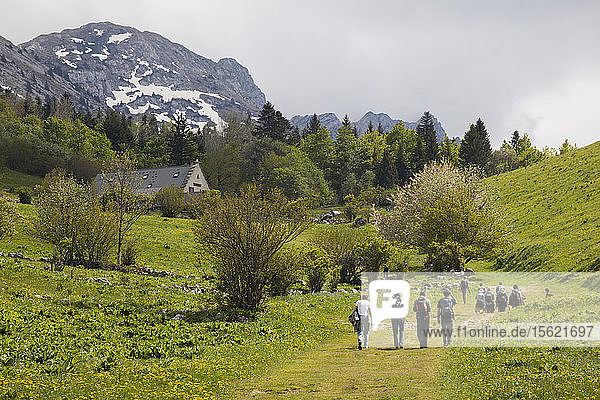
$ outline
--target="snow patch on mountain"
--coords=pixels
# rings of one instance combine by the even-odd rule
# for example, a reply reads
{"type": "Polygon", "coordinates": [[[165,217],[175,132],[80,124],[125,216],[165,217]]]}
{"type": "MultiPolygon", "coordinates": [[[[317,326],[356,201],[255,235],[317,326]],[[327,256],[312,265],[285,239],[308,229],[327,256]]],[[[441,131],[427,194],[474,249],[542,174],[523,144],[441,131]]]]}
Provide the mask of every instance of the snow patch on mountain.
{"type": "Polygon", "coordinates": [[[62,49],[56,51],[55,53],[59,59],[67,56],[70,52],[65,50],[67,49],[66,48],[62,48],[62,49]]]}
{"type": "Polygon", "coordinates": [[[83,39],[79,38],[72,37],[71,40],[72,41],[76,43],[83,43],[84,41],[83,39]]]}
{"type": "Polygon", "coordinates": [[[141,107],[134,108],[128,105],[127,106],[128,109],[131,114],[145,114],[150,108],[155,109],[160,109],[160,106],[157,106],[148,102],[143,106],[139,106],[141,107]]]}
{"type": "Polygon", "coordinates": [[[118,44],[128,39],[132,36],[132,33],[126,32],[128,33],[126,33],[111,35],[107,43],[109,44],[113,43],[118,44]]]}
{"type": "MultiPolygon", "coordinates": [[[[130,111],[134,114],[145,112],[152,106],[148,103],[144,106],[136,108],[131,107],[128,105],[143,96],[151,97],[156,95],[162,98],[163,103],[168,103],[174,100],[186,100],[192,103],[198,107],[193,109],[201,116],[206,116],[218,126],[224,126],[225,122],[221,118],[211,104],[202,99],[202,96],[214,97],[223,100],[228,100],[221,95],[193,90],[176,90],[172,89],[172,85],[168,87],[154,84],[145,85],[140,82],[143,78],[152,74],[153,70],[149,68],[140,76],[136,76],[141,65],[146,66],[149,64],[140,59],[140,63],[133,70],[130,78],[125,80],[133,86],[119,86],[119,90],[112,90],[113,97],[106,97],[106,102],[107,106],[112,107],[122,104],[126,105],[130,111]]],[[[206,123],[193,121],[191,122],[199,127],[203,127],[206,123]]],[[[159,109],[161,107],[156,106],[151,108],[159,109]]],[[[171,119],[166,117],[168,122],[171,119]]]]}
{"type": "Polygon", "coordinates": [[[98,29],[93,29],[93,30],[97,37],[98,36],[102,36],[105,31],[106,30],[98,29]]]}
{"type": "Polygon", "coordinates": [[[96,57],[100,59],[102,61],[106,60],[110,54],[105,46],[104,48],[103,46],[102,54],[93,54],[90,56],[95,57],[96,57]]]}

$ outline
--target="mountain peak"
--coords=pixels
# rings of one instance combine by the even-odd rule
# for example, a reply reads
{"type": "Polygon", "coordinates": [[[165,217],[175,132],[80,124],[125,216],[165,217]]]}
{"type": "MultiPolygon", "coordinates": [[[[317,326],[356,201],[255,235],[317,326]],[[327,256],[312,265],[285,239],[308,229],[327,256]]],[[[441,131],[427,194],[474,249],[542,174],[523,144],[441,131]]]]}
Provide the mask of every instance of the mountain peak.
{"type": "MultiPolygon", "coordinates": [[[[265,102],[265,96],[254,82],[247,68],[241,65],[234,58],[224,58],[216,62],[192,52],[183,46],[172,42],[158,34],[106,21],[88,23],[80,27],[42,35],[20,45],[21,49],[26,51],[52,75],[58,75],[78,89],[70,92],[75,103],[94,108],[105,106],[134,115],[153,111],[159,120],[168,121],[177,112],[184,112],[191,123],[200,128],[207,123],[219,125],[223,124],[222,116],[230,112],[248,113],[256,115],[265,102]]],[[[8,86],[20,86],[13,82],[8,82],[8,86]]],[[[54,96],[60,96],[63,92],[56,92],[54,96]]]]}

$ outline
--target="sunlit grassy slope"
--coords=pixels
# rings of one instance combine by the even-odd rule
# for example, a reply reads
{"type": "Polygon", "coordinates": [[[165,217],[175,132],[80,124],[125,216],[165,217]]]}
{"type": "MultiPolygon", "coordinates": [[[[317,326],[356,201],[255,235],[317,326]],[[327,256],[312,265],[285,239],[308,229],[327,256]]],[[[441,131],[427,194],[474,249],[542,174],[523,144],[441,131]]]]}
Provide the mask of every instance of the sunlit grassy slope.
{"type": "Polygon", "coordinates": [[[488,182],[498,190],[499,200],[507,212],[507,218],[514,232],[514,242],[505,263],[507,268],[573,270],[600,270],[600,141],[588,146],[558,157],[552,157],[532,166],[489,178],[488,182]]]}
{"type": "Polygon", "coordinates": [[[8,169],[4,168],[0,168],[0,189],[14,189],[22,186],[31,187],[42,183],[42,178],[35,176],[29,175],[8,169]]]}

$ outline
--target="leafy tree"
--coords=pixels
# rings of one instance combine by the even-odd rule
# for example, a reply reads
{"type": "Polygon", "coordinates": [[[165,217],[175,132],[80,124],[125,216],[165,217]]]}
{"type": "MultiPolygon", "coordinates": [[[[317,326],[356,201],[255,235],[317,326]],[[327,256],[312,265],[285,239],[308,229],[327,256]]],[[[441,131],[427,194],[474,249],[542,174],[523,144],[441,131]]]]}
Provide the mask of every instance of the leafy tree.
{"type": "Polygon", "coordinates": [[[102,181],[105,182],[104,195],[108,204],[108,209],[115,214],[117,222],[117,263],[121,266],[122,258],[122,250],[125,236],[139,219],[149,211],[153,203],[153,196],[145,194],[138,194],[142,181],[140,175],[135,172],[135,166],[134,161],[130,156],[128,152],[118,152],[114,158],[106,167],[107,173],[103,173],[102,181]]]}
{"type": "Polygon", "coordinates": [[[441,270],[464,267],[465,263],[473,259],[492,259],[502,247],[506,236],[506,231],[498,210],[496,209],[488,191],[471,171],[461,171],[447,163],[441,164],[430,164],[421,172],[415,175],[409,184],[397,190],[393,197],[394,209],[389,213],[375,212],[376,225],[380,233],[390,241],[403,243],[416,248],[421,252],[426,254],[436,269],[441,270]]]}
{"type": "Polygon", "coordinates": [[[459,156],[463,164],[467,166],[476,166],[484,169],[491,154],[491,147],[488,133],[482,120],[478,118],[476,124],[471,124],[469,129],[465,134],[464,138],[461,142],[459,153],[459,156]]]}
{"type": "Polygon", "coordinates": [[[374,128],[371,120],[370,119],[369,124],[367,129],[368,130],[366,131],[370,133],[374,131],[374,128]]]}
{"type": "Polygon", "coordinates": [[[287,198],[294,200],[302,198],[306,198],[315,199],[317,204],[325,204],[333,201],[333,194],[329,188],[322,171],[315,166],[305,153],[297,149],[291,149],[287,154],[282,156],[274,153],[268,154],[263,161],[261,167],[262,171],[260,175],[266,187],[279,188],[287,198]]]}
{"type": "Polygon", "coordinates": [[[300,144],[301,151],[304,151],[311,160],[320,170],[324,172],[326,177],[329,178],[332,176],[332,168],[335,157],[335,145],[328,131],[325,127],[321,126],[316,134],[309,135],[303,138],[300,144]]]}
{"type": "Polygon", "coordinates": [[[0,196],[0,240],[1,240],[14,234],[15,230],[16,224],[19,218],[19,214],[17,213],[16,208],[6,199],[0,196]]]}
{"type": "Polygon", "coordinates": [[[240,169],[241,165],[240,150],[235,144],[231,143],[221,148],[209,152],[202,165],[202,169],[210,187],[223,192],[232,192],[238,189],[240,182],[240,178],[241,174],[240,169]]]}
{"type": "Polygon", "coordinates": [[[342,283],[360,283],[359,252],[361,244],[364,240],[363,235],[357,235],[355,229],[348,227],[336,227],[334,228],[324,229],[320,230],[313,235],[312,243],[315,247],[323,249],[329,256],[334,267],[339,270],[339,278],[342,283]]]}
{"type": "Polygon", "coordinates": [[[291,128],[289,121],[284,117],[280,111],[276,110],[270,102],[266,102],[259,115],[255,128],[254,134],[259,138],[265,138],[265,137],[280,141],[285,141],[291,128]]]}
{"type": "Polygon", "coordinates": [[[455,141],[450,139],[446,134],[440,148],[440,160],[448,162],[453,165],[458,166],[460,162],[459,155],[459,151],[460,147],[455,141]]]}
{"type": "Polygon", "coordinates": [[[79,183],[72,177],[59,170],[55,170],[44,179],[34,203],[36,212],[35,217],[36,235],[55,246],[54,265],[72,264],[76,261],[81,262],[101,262],[106,260],[110,251],[114,248],[116,241],[117,228],[114,216],[108,213],[101,207],[97,195],[90,186],[79,183]]]}
{"type": "Polygon", "coordinates": [[[247,310],[254,311],[262,304],[267,288],[273,277],[272,260],[282,247],[308,228],[307,207],[299,202],[291,202],[278,190],[262,190],[255,184],[251,184],[238,195],[215,196],[209,201],[202,204],[203,209],[195,212],[198,218],[194,226],[196,240],[199,245],[209,247],[216,260],[214,269],[221,290],[227,294],[230,301],[234,306],[247,310]]]}
{"type": "Polygon", "coordinates": [[[293,127],[288,138],[287,143],[291,145],[298,146],[300,143],[302,137],[298,127],[296,126],[294,127],[293,127]]]}
{"type": "Polygon", "coordinates": [[[490,157],[486,166],[486,174],[491,175],[498,174],[506,172],[511,171],[519,167],[519,160],[518,156],[512,147],[505,142],[501,149],[493,151],[490,157]]]}
{"type": "Polygon", "coordinates": [[[422,142],[424,147],[424,162],[426,163],[439,160],[439,146],[437,140],[435,128],[432,115],[427,111],[422,116],[416,129],[416,133],[422,142]]]}
{"type": "Polygon", "coordinates": [[[532,144],[527,134],[520,137],[517,145],[516,152],[519,159],[519,166],[526,167],[532,165],[548,157],[547,155],[535,148],[532,144]]]}

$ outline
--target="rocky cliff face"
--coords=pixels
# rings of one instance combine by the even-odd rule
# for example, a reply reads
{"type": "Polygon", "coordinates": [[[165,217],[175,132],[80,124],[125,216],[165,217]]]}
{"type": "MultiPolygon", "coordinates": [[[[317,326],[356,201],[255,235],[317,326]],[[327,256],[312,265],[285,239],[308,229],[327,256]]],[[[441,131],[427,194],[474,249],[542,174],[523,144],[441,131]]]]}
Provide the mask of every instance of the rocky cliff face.
{"type": "MultiPolygon", "coordinates": [[[[385,113],[380,113],[376,114],[370,111],[357,121],[351,122],[352,126],[356,126],[359,133],[365,133],[368,129],[370,123],[372,123],[374,129],[377,129],[380,123],[385,131],[389,131],[397,124],[401,122],[409,129],[416,129],[421,119],[413,122],[405,121],[398,119],[393,119],[385,113]]],[[[319,122],[326,127],[334,138],[338,129],[341,125],[340,119],[333,113],[318,114],[319,122]]],[[[301,131],[304,128],[312,116],[310,115],[296,115],[290,119],[292,126],[298,126],[301,131]]],[[[434,117],[433,118],[438,142],[442,142],[446,133],[441,123],[434,117]]]]}
{"type": "MultiPolygon", "coordinates": [[[[265,97],[261,90],[257,87],[247,69],[229,57],[216,62],[201,56],[153,32],[141,32],[134,28],[103,22],[88,24],[76,29],[68,29],[61,32],[42,35],[19,46],[20,51],[41,64],[77,89],[76,96],[80,103],[105,106],[134,115],[152,111],[156,114],[158,120],[167,121],[177,112],[185,112],[187,118],[199,127],[209,122],[219,125],[223,123],[223,117],[230,112],[241,112],[256,115],[265,102],[265,97]]],[[[54,95],[63,94],[55,90],[54,95]]]]}
{"type": "Polygon", "coordinates": [[[100,102],[95,101],[89,97],[81,87],[77,87],[71,82],[58,74],[50,67],[42,63],[33,55],[14,45],[9,41],[0,36],[0,89],[10,89],[23,96],[29,93],[42,99],[53,96],[58,96],[66,93],[73,99],[80,99],[83,101],[78,105],[95,108],[101,106],[100,102]]]}

